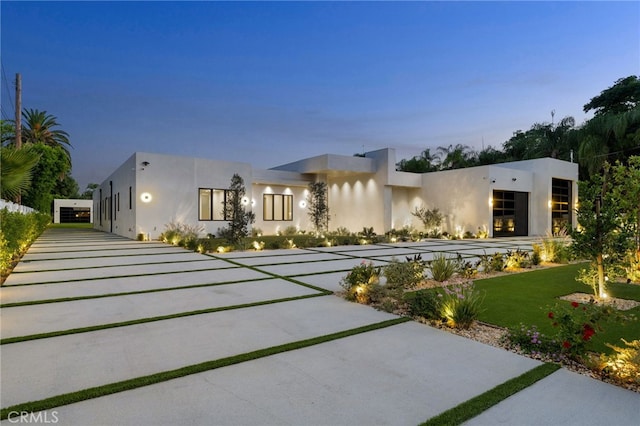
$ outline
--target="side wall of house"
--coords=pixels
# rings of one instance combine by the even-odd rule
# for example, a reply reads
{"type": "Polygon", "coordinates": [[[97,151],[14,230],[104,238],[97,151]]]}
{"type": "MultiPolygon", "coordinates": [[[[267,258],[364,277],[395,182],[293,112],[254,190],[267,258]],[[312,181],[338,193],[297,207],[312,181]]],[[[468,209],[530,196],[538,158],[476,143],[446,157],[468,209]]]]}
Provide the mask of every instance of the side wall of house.
{"type": "Polygon", "coordinates": [[[103,198],[108,197],[113,187],[111,215],[106,214],[99,229],[132,238],[140,234],[151,239],[157,239],[169,223],[178,223],[201,228],[202,234],[217,233],[218,229],[226,226],[228,222],[223,220],[200,220],[199,203],[200,198],[199,189],[228,189],[233,175],[237,173],[244,179],[247,200],[252,200],[252,173],[251,166],[244,163],[226,162],[194,158],[147,153],[136,153],[100,186],[103,191],[103,198]],[[132,191],[132,209],[128,210],[128,196],[129,186],[132,191]],[[120,201],[120,211],[116,210],[118,197],[120,201]]]}
{"type": "MultiPolygon", "coordinates": [[[[264,235],[274,235],[282,232],[289,227],[294,227],[299,231],[310,231],[314,228],[310,223],[306,206],[306,202],[308,191],[307,186],[293,185],[283,185],[259,183],[253,184],[253,197],[252,204],[256,219],[252,227],[261,229],[264,235]],[[271,216],[265,212],[265,195],[282,195],[291,196],[292,205],[291,220],[287,220],[286,215],[283,215],[284,220],[277,220],[277,214],[273,220],[268,220],[271,216]]],[[[281,206],[274,206],[268,203],[267,208],[275,209],[281,206]]]]}

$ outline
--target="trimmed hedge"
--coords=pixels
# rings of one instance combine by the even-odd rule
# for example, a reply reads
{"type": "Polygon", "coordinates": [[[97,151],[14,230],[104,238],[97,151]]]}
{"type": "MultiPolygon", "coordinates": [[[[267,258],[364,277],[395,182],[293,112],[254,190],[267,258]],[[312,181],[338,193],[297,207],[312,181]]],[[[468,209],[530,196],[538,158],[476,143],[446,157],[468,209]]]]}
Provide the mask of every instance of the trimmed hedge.
{"type": "Polygon", "coordinates": [[[0,274],[3,280],[8,274],[14,263],[26,252],[29,247],[40,235],[46,228],[51,221],[50,215],[38,212],[28,214],[24,214],[17,212],[9,212],[7,208],[0,210],[0,274]]]}

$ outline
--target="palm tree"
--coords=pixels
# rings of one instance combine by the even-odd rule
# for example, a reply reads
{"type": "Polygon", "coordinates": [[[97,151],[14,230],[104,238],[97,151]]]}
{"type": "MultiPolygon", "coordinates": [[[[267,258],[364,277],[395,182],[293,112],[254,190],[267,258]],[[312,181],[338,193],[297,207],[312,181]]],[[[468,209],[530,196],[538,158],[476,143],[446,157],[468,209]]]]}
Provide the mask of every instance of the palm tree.
{"type": "Polygon", "coordinates": [[[585,124],[580,131],[581,140],[578,152],[581,166],[586,168],[588,174],[592,175],[600,171],[605,161],[612,163],[616,160],[624,161],[634,152],[640,151],[640,106],[619,114],[608,113],[596,115],[585,124]]]}
{"type": "Polygon", "coordinates": [[[453,144],[446,147],[438,147],[437,150],[441,156],[442,159],[441,164],[441,168],[445,170],[462,168],[474,165],[476,155],[468,145],[456,144],[454,148],[453,144]]]}
{"type": "Polygon", "coordinates": [[[40,155],[29,147],[24,147],[20,149],[13,147],[2,147],[0,150],[0,161],[1,165],[0,170],[1,197],[4,199],[14,199],[19,198],[20,194],[28,189],[31,183],[32,173],[34,168],[40,159],[40,155]]]}
{"type": "Polygon", "coordinates": [[[60,148],[65,152],[69,165],[71,165],[71,157],[67,147],[73,147],[69,141],[69,134],[65,131],[53,128],[59,126],[56,117],[48,114],[44,111],[29,109],[23,110],[24,124],[22,132],[22,140],[23,144],[29,144],[42,143],[46,145],[60,148]]]}

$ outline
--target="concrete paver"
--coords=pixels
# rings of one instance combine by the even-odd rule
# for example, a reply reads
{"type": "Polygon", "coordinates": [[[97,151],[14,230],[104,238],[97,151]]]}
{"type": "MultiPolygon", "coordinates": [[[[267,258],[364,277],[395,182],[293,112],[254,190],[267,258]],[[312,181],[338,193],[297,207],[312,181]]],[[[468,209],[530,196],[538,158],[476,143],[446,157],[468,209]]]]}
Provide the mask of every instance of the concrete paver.
{"type": "Polygon", "coordinates": [[[120,425],[225,424],[356,425],[390,424],[415,425],[538,365],[536,361],[415,323],[407,323],[313,346],[138,389],[125,393],[58,408],[58,416],[75,424],[92,421],[99,424],[116,423],[120,425]],[[154,407],[153,410],[141,410],[141,407],[154,407]]]}
{"type": "MultiPolygon", "coordinates": [[[[61,425],[244,424],[417,424],[538,365],[537,361],[416,323],[406,323],[280,354],[53,409],[61,425]]],[[[421,252],[424,260],[438,251],[461,252],[464,257],[516,248],[531,249],[532,238],[455,241],[431,240],[393,244],[218,254],[242,265],[258,265],[256,270],[158,243],[137,242],[95,231],[47,230],[30,249],[20,273],[13,274],[0,290],[2,304],[111,294],[110,297],[4,308],[0,312],[2,337],[96,325],[212,307],[228,307],[242,303],[313,294],[317,291],[267,274],[277,274],[332,291],[341,290],[340,279],[364,258],[375,258],[376,266],[408,253],[421,252]],[[113,294],[229,281],[241,282],[216,286],[117,296],[113,294]],[[72,269],[40,272],[41,264],[53,269],[65,265],[72,269]],[[213,270],[194,270],[194,264],[215,265],[213,270]],[[159,258],[172,259],[174,263],[151,263],[159,258]],[[179,262],[188,258],[198,262],[179,262]]],[[[331,296],[295,300],[3,345],[1,349],[2,407],[164,371],[384,321],[395,316],[331,296]]],[[[562,369],[474,418],[470,424],[637,424],[640,395],[562,369]]]]}

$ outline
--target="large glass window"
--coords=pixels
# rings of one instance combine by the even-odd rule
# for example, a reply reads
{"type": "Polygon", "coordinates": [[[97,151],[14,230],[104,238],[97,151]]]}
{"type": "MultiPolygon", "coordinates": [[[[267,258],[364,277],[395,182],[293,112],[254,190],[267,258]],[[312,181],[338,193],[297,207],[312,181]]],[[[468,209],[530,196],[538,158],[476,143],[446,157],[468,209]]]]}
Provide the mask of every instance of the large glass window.
{"type": "Polygon", "coordinates": [[[500,235],[513,233],[515,229],[515,193],[510,191],[501,191],[495,190],[493,193],[493,225],[494,235],[500,235]]]}
{"type": "Polygon", "coordinates": [[[263,194],[263,220],[268,221],[293,221],[293,196],[284,194],[263,194]]]}
{"type": "Polygon", "coordinates": [[[571,227],[572,223],[571,218],[571,192],[572,182],[567,180],[552,178],[552,227],[554,235],[557,235],[558,233],[571,227]]]}
{"type": "Polygon", "coordinates": [[[228,190],[221,189],[199,188],[199,220],[206,221],[218,221],[228,220],[225,215],[224,207],[228,190]]]}

